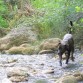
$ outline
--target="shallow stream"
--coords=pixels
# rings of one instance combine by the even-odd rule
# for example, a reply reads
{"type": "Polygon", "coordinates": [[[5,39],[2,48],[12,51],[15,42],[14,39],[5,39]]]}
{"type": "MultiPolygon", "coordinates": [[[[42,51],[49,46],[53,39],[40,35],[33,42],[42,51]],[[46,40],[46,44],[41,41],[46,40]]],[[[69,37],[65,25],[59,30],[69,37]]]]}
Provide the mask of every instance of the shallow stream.
{"type": "MultiPolygon", "coordinates": [[[[24,67],[28,69],[29,71],[30,76],[28,81],[24,82],[18,82],[21,83],[36,83],[35,81],[40,79],[44,80],[45,83],[55,83],[56,80],[60,77],[65,74],[71,73],[77,71],[83,71],[83,56],[80,55],[83,54],[83,53],[78,50],[76,50],[74,54],[75,60],[75,62],[72,62],[70,59],[68,66],[65,65],[65,60],[63,60],[63,65],[61,68],[59,65],[58,58],[55,58],[54,54],[50,54],[36,55],[12,55],[0,54],[0,83],[1,83],[1,80],[7,77],[7,74],[6,69],[9,67],[24,67]],[[8,63],[9,60],[13,60],[13,59],[17,61],[10,63],[8,63]]],[[[83,83],[83,82],[81,82],[79,83],[83,83]]]]}

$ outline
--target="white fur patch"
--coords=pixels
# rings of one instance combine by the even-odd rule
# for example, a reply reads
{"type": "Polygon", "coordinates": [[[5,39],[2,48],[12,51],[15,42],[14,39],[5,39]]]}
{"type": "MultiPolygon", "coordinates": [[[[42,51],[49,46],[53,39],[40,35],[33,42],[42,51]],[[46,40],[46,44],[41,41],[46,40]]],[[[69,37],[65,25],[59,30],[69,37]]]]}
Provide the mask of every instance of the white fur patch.
{"type": "Polygon", "coordinates": [[[63,38],[62,42],[61,40],[62,45],[66,45],[67,44],[69,39],[73,38],[74,37],[70,34],[66,34],[63,38]]]}
{"type": "Polygon", "coordinates": [[[67,40],[67,41],[72,38],[74,37],[70,34],[66,34],[63,39],[63,40],[67,40]]]}

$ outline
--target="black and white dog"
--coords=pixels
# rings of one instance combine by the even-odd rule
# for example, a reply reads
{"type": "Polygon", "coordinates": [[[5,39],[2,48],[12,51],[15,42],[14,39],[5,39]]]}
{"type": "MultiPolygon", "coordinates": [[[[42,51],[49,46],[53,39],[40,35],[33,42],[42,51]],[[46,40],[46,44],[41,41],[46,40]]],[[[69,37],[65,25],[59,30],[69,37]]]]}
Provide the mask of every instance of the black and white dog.
{"type": "Polygon", "coordinates": [[[60,61],[60,66],[62,66],[62,56],[64,52],[66,56],[66,63],[67,65],[70,57],[70,53],[71,55],[71,60],[74,61],[73,52],[74,54],[74,42],[72,34],[68,33],[66,34],[65,34],[62,41],[60,42],[58,50],[58,53],[60,61]]]}

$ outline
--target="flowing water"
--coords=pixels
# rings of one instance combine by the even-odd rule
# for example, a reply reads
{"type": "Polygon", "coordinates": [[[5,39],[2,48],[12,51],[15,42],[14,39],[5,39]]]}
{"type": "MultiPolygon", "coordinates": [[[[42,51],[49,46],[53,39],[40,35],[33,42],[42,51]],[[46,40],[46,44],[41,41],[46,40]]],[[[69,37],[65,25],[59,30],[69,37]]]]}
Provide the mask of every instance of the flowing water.
{"type": "MultiPolygon", "coordinates": [[[[83,53],[77,50],[76,50],[74,54],[75,60],[75,62],[72,62],[70,59],[68,66],[65,65],[65,59],[63,62],[63,66],[61,67],[60,68],[58,58],[56,58],[55,59],[54,54],[50,54],[34,55],[11,55],[1,54],[0,57],[0,83],[1,83],[1,80],[7,77],[7,73],[6,71],[8,67],[24,67],[29,69],[29,72],[30,76],[28,81],[24,82],[18,82],[21,83],[37,83],[34,81],[41,79],[44,81],[41,83],[54,83],[57,79],[63,75],[70,73],[72,73],[76,71],[83,71],[83,56],[80,55],[83,54],[83,53]],[[12,60],[10,59],[15,59],[16,61],[17,62],[9,63],[8,64],[8,60],[12,60]],[[50,71],[50,70],[54,71],[50,73],[50,71]],[[49,73],[46,72],[48,72],[49,70],[49,73]],[[35,74],[34,72],[35,70],[35,74]]],[[[83,83],[83,82],[79,82],[82,83],[83,83]]]]}

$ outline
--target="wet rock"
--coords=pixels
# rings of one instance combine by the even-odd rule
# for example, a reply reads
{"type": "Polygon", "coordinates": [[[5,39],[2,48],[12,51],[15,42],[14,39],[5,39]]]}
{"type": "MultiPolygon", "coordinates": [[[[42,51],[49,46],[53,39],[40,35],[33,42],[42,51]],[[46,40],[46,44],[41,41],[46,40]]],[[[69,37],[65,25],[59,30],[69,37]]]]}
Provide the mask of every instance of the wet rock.
{"type": "Polygon", "coordinates": [[[28,81],[28,77],[22,76],[11,76],[13,77],[9,78],[12,82],[21,82],[28,81]]]}
{"type": "Polygon", "coordinates": [[[8,78],[4,78],[1,83],[12,83],[8,78]]]}
{"type": "Polygon", "coordinates": [[[78,83],[75,77],[71,75],[67,76],[64,76],[57,80],[55,83],[78,83]]]}
{"type": "Polygon", "coordinates": [[[12,59],[8,59],[7,63],[13,63],[18,61],[18,59],[16,59],[10,58],[12,59]]]}
{"type": "Polygon", "coordinates": [[[42,73],[46,74],[50,74],[54,73],[54,69],[50,69],[48,70],[43,70],[42,73]]]}
{"type": "Polygon", "coordinates": [[[4,64],[0,64],[1,67],[12,67],[16,64],[14,63],[12,63],[8,64],[10,63],[6,63],[4,64]]]}
{"type": "Polygon", "coordinates": [[[13,67],[11,68],[7,68],[7,76],[12,82],[16,82],[27,81],[28,80],[30,75],[28,74],[27,69],[28,68],[19,67],[21,68],[17,67],[13,67]]]}
{"type": "Polygon", "coordinates": [[[7,58],[7,59],[3,61],[4,60],[1,61],[0,66],[3,67],[11,67],[15,65],[18,60],[18,59],[11,58],[7,58]]]}
{"type": "Polygon", "coordinates": [[[21,67],[10,67],[12,68],[7,68],[7,76],[9,77],[17,75],[18,76],[29,76],[29,74],[27,72],[27,68],[21,67]]]}
{"type": "Polygon", "coordinates": [[[42,50],[56,50],[57,49],[59,44],[61,40],[58,38],[50,38],[52,39],[47,39],[42,42],[39,47],[41,51],[42,50]]]}

